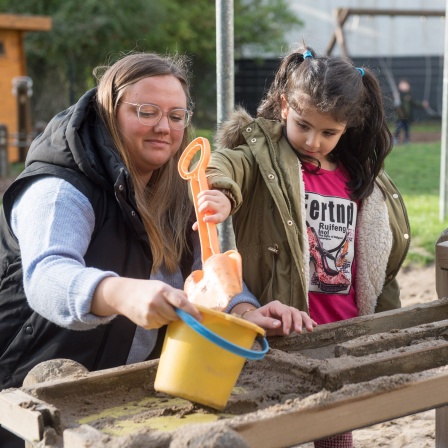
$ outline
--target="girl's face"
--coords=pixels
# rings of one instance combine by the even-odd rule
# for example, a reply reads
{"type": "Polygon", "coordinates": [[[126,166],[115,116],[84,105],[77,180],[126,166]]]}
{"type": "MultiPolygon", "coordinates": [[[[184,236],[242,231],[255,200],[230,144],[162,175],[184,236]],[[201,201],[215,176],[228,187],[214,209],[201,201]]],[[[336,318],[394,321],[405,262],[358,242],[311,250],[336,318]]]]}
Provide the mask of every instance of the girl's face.
{"type": "Polygon", "coordinates": [[[180,148],[185,130],[175,130],[170,127],[168,116],[173,109],[182,108],[187,108],[187,101],[185,93],[180,82],[175,76],[168,75],[144,78],[128,87],[124,93],[117,110],[117,120],[119,129],[124,139],[126,148],[133,160],[136,168],[145,185],[149,180],[152,172],[165,164],[180,148]],[[154,125],[146,126],[140,122],[137,111],[138,107],[124,102],[139,104],[153,104],[159,106],[163,114],[159,122],[154,125]]]}
{"type": "Polygon", "coordinates": [[[285,97],[282,96],[282,117],[286,123],[286,133],[289,141],[295,150],[301,154],[312,157],[319,160],[322,168],[328,170],[335,170],[336,164],[328,159],[328,156],[337,144],[340,138],[346,129],[346,123],[335,121],[330,115],[322,113],[311,107],[305,109],[299,113],[290,106],[285,97]]]}

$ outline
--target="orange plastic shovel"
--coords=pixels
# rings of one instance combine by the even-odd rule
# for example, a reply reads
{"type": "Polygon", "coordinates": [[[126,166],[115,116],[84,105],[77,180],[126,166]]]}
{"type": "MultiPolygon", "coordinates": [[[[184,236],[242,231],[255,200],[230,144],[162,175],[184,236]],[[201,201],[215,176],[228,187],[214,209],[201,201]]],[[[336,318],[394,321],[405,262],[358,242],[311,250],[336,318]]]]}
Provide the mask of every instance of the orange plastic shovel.
{"type": "Polygon", "coordinates": [[[203,269],[192,272],[185,282],[184,289],[190,301],[208,308],[223,311],[234,296],[242,291],[242,262],[240,254],[235,250],[229,250],[224,253],[220,253],[217,229],[215,223],[207,223],[203,221],[204,214],[198,211],[197,197],[198,193],[209,189],[205,173],[210,157],[210,145],[207,139],[199,137],[190,143],[184,151],[179,161],[178,168],[181,177],[190,181],[198,225],[202,256],[203,269]],[[201,152],[199,162],[190,172],[189,169],[192,159],[199,150],[201,152]]]}

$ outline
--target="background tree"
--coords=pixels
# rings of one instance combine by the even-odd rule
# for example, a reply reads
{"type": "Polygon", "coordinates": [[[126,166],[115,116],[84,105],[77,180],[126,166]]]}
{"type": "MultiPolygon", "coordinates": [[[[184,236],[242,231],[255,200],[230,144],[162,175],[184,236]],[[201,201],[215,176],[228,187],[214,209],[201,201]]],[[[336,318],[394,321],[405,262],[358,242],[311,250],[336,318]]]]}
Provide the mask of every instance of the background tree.
{"type": "MultiPolygon", "coordinates": [[[[52,17],[53,27],[50,32],[27,33],[25,41],[28,70],[34,84],[32,103],[34,120],[47,121],[56,113],[72,104],[88,89],[97,84],[91,72],[96,65],[108,64],[124,53],[135,50],[168,53],[177,52],[188,55],[192,58],[193,92],[196,104],[194,119],[196,126],[213,126],[216,120],[216,33],[215,2],[211,0],[197,0],[190,2],[179,0],[133,0],[127,3],[120,0],[85,0],[81,2],[73,0],[0,0],[0,13],[9,13],[29,15],[46,15],[52,17]]],[[[286,0],[235,0],[235,57],[241,57],[246,50],[252,56],[270,52],[280,53],[286,44],[283,34],[294,27],[299,28],[302,23],[291,11],[286,0]]]]}

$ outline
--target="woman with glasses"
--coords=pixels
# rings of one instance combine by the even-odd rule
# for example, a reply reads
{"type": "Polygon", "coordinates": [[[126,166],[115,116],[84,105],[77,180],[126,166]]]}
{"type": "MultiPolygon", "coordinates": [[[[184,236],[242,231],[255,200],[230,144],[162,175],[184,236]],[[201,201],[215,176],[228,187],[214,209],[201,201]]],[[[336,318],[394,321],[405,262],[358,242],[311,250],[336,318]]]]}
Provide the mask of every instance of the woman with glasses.
{"type": "MultiPolygon", "coordinates": [[[[163,57],[154,54],[134,53],[124,57],[109,67],[95,69],[99,79],[98,87],[84,94],[76,104],[55,116],[31,145],[25,169],[5,194],[0,221],[0,388],[20,387],[29,370],[43,361],[60,358],[76,361],[89,370],[98,370],[141,361],[159,356],[163,332],[157,330],[177,318],[174,307],[179,307],[200,320],[200,314],[183,293],[183,281],[194,269],[200,269],[200,249],[197,234],[193,231],[194,209],[188,197],[188,184],[179,175],[177,169],[178,159],[189,141],[188,130],[192,116],[186,62],[182,57],[163,57]]],[[[286,332],[300,330],[302,317],[297,311],[278,303],[258,310],[258,323],[266,328],[286,332]]],[[[222,192],[214,191],[202,198],[202,210],[213,210],[228,203],[222,192]]],[[[234,298],[231,308],[239,310],[260,306],[254,296],[246,292],[234,298]]],[[[219,214],[214,213],[207,220],[220,220],[219,214]]]]}

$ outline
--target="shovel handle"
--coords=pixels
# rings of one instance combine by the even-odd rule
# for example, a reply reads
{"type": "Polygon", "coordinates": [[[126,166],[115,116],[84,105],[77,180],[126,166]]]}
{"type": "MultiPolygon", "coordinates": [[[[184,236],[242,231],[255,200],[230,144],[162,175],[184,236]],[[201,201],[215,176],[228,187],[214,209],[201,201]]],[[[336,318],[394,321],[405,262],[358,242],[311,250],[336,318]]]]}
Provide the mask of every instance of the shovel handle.
{"type": "Polygon", "coordinates": [[[204,263],[211,255],[220,253],[219,241],[215,223],[207,223],[202,220],[206,214],[199,212],[197,195],[201,192],[209,189],[205,171],[209,161],[211,152],[209,142],[206,138],[198,137],[191,142],[184,151],[180,158],[178,165],[178,169],[179,173],[182,178],[190,181],[190,186],[192,193],[197,220],[202,254],[202,262],[204,263]],[[189,168],[192,160],[198,151],[201,152],[199,161],[195,167],[190,171],[189,168]]]}

